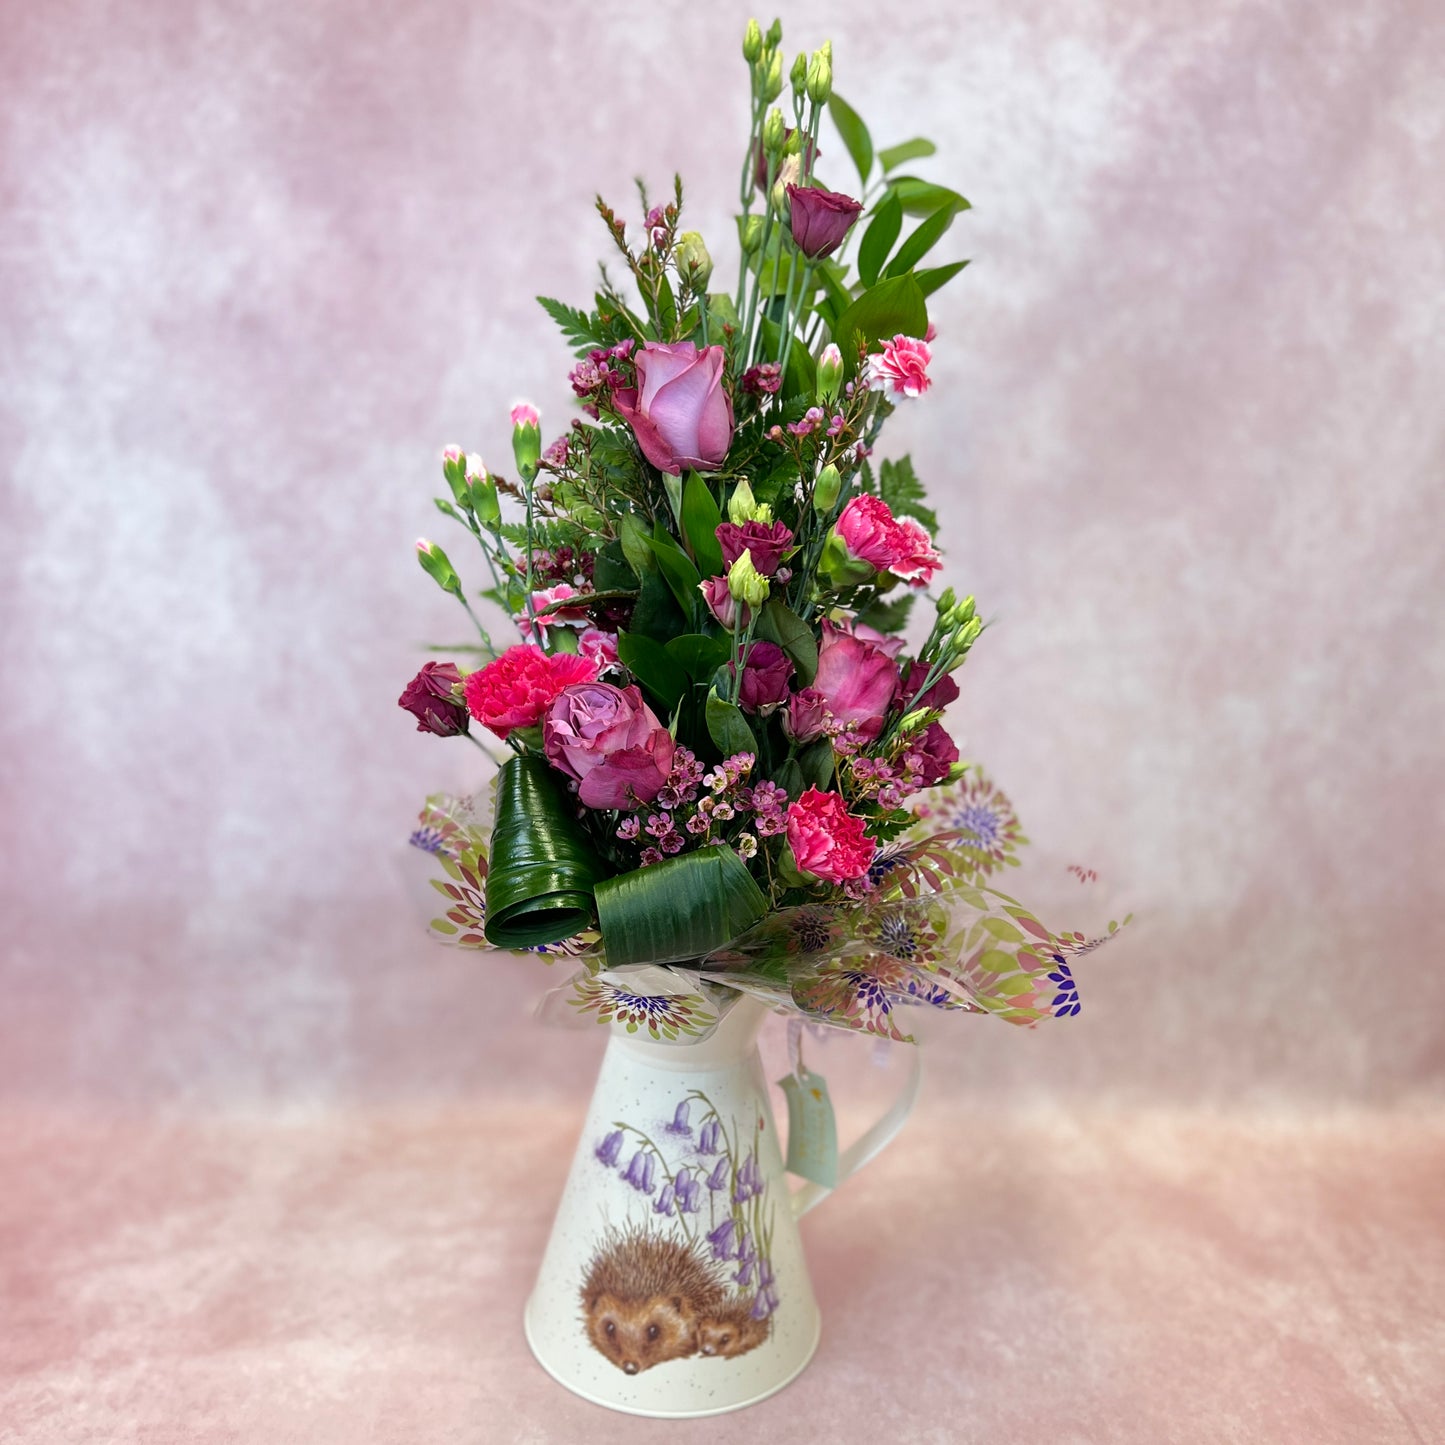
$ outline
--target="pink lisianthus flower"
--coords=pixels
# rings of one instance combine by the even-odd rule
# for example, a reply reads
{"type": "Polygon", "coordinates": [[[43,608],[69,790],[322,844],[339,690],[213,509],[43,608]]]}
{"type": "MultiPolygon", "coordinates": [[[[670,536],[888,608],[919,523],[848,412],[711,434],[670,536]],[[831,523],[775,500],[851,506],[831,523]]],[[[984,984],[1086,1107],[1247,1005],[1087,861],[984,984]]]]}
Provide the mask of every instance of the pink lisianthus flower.
{"type": "Polygon", "coordinates": [[[932,356],[927,342],[899,334],[885,342],[881,353],[867,358],[866,383],[870,389],[913,398],[921,395],[932,383],[926,372],[932,356]]]}
{"type": "Polygon", "coordinates": [[[864,820],[848,813],[840,794],[810,788],[788,808],[786,835],[797,869],[806,875],[833,883],[845,883],[867,874],[877,850],[877,843],[866,836],[864,820]]]}
{"type": "Polygon", "coordinates": [[[910,738],[901,760],[914,787],[925,788],[942,782],[948,777],[953,765],[960,760],[959,749],[940,723],[934,722],[910,738]]]}
{"type": "Polygon", "coordinates": [[[743,524],[724,522],[716,527],[716,536],[721,548],[725,568],[730,568],[746,550],[750,553],[754,567],[762,576],[771,577],[778,571],[784,557],[792,547],[794,539],[792,531],[782,522],[749,521],[743,524]]]}
{"type": "Polygon", "coordinates": [[[881,647],[843,631],[825,618],[821,625],[822,637],[817,671],[812,687],[823,696],[829,718],[841,724],[857,724],[854,736],[863,741],[875,740],[882,731],[885,716],[897,696],[899,685],[899,671],[896,663],[881,647]]]}
{"type": "Polygon", "coordinates": [[[644,703],[638,686],[621,689],[604,682],[587,681],[563,689],[551,704],[544,725],[544,751],[549,763],[579,784],[578,797],[586,807],[631,810],[655,799],[667,782],[676,748],[671,734],[644,703]]]}
{"type": "MultiPolygon", "coordinates": [[[[582,629],[589,625],[590,617],[586,607],[557,606],[572,598],[585,595],[564,581],[546,589],[534,591],[531,595],[532,611],[535,615],[536,628],[543,633],[552,626],[567,626],[582,629]]],[[[533,631],[531,617],[524,613],[515,619],[524,638],[531,639],[533,631]]]]}
{"type": "Polygon", "coordinates": [[[668,344],[649,342],[634,356],[638,387],[617,389],[612,400],[618,411],[632,427],[645,457],[660,470],[677,476],[686,467],[707,471],[716,469],[725,459],[732,439],[734,422],[731,400],[723,385],[725,354],[720,344],[700,350],[691,341],[668,344]]]}
{"type": "Polygon", "coordinates": [[[580,655],[591,659],[597,664],[599,671],[618,662],[618,640],[616,635],[593,627],[587,627],[580,635],[578,639],[580,655]]]}
{"type": "Polygon", "coordinates": [[[580,655],[562,654],[549,655],[534,644],[521,644],[508,649],[501,656],[464,679],[464,694],[470,715],[504,741],[514,729],[536,727],[558,694],[567,686],[595,679],[598,664],[580,655]]]}

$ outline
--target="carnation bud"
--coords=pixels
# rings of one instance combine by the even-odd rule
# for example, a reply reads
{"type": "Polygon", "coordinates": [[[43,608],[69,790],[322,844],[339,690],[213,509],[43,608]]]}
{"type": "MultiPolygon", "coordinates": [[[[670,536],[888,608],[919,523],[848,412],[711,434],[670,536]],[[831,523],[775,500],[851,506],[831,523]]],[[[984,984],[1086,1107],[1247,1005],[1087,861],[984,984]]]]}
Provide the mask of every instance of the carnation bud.
{"type": "Polygon", "coordinates": [[[766,37],[766,44],[769,49],[776,49],[781,42],[783,35],[781,20],[776,17],[770,27],[766,37]]]}
{"type": "Polygon", "coordinates": [[[512,408],[511,417],[513,428],[513,450],[519,473],[524,481],[530,483],[535,478],[540,460],[541,446],[539,416],[536,408],[525,402],[512,408]]]}
{"type": "Polygon", "coordinates": [[[763,145],[765,153],[772,158],[781,154],[784,144],[786,129],[784,118],[780,109],[774,107],[769,112],[763,125],[763,145]]]}
{"type": "Polygon", "coordinates": [[[837,501],[841,490],[841,477],[836,465],[829,463],[819,474],[814,484],[812,501],[814,509],[821,514],[825,515],[831,512],[837,501]]]}
{"type": "Polygon", "coordinates": [[[791,68],[789,79],[791,87],[796,95],[801,96],[804,90],[808,72],[808,58],[806,54],[800,52],[795,59],[791,68]]]}
{"type": "Polygon", "coordinates": [[[770,589],[768,579],[755,569],[750,551],[745,549],[729,570],[727,576],[729,592],[735,601],[749,607],[759,607],[768,599],[770,589]]]}
{"type": "Polygon", "coordinates": [[[498,493],[496,485],[484,472],[481,477],[471,478],[469,496],[470,504],[478,520],[488,527],[495,527],[500,520],[501,513],[498,493]]]}
{"type": "Polygon", "coordinates": [[[417,555],[421,566],[443,590],[460,599],[462,595],[460,582],[448,558],[442,549],[426,539],[419,539],[416,544],[417,555]]]}
{"type": "Polygon", "coordinates": [[[774,100],[781,94],[783,86],[782,69],[782,58],[780,53],[774,52],[770,59],[760,92],[761,98],[765,104],[774,100]]]}
{"type": "Polygon", "coordinates": [[[755,17],[748,21],[743,42],[743,57],[750,65],[756,62],[762,52],[763,44],[763,38],[760,26],[755,17]]]}
{"type": "Polygon", "coordinates": [[[685,231],[678,237],[675,250],[676,259],[681,274],[697,289],[705,288],[713,270],[712,260],[701,235],[696,231],[685,231]]]}
{"type": "Polygon", "coordinates": [[[822,48],[813,54],[807,68],[806,83],[808,98],[816,105],[821,105],[827,102],[832,92],[832,66],[830,53],[822,48]]]}
{"type": "Polygon", "coordinates": [[[444,477],[455,501],[462,506],[468,505],[468,485],[464,457],[459,455],[455,458],[444,454],[444,477]]]}
{"type": "Polygon", "coordinates": [[[842,382],[844,366],[840,348],[834,343],[830,343],[822,350],[817,367],[817,378],[818,398],[822,401],[830,403],[837,398],[842,382]]]}
{"type": "Polygon", "coordinates": [[[728,515],[730,522],[740,526],[752,521],[767,523],[772,521],[772,510],[769,505],[757,503],[749,482],[745,477],[736,487],[728,503],[728,515]]]}
{"type": "Polygon", "coordinates": [[[740,245],[744,254],[750,256],[761,247],[764,224],[763,218],[758,215],[749,215],[740,219],[740,245]]]}
{"type": "Polygon", "coordinates": [[[860,585],[877,577],[877,571],[870,563],[850,556],[842,538],[834,531],[826,540],[819,560],[819,569],[836,589],[844,589],[860,585]]]}

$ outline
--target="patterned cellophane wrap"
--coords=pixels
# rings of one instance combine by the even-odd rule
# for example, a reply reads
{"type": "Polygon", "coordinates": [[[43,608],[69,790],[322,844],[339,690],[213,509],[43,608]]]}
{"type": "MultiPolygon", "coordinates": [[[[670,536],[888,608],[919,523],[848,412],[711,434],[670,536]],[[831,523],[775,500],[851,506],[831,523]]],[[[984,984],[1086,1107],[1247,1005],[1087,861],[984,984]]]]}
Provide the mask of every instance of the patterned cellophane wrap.
{"type": "MultiPolygon", "coordinates": [[[[543,1019],[591,1017],[669,1041],[707,1035],[736,996],[746,993],[805,1021],[915,1043],[911,1022],[919,1009],[989,1015],[1024,1027],[1081,1012],[1074,961],[1105,943],[1130,921],[1130,916],[1100,922],[1091,931],[1050,929],[1002,885],[1027,843],[1008,797],[980,770],[972,767],[955,785],[933,791],[915,809],[915,826],[878,854],[871,872],[872,891],[863,900],[811,903],[775,911],[720,950],[690,963],[609,968],[596,930],[525,953],[546,959],[567,958],[576,968],[570,980],[548,991],[538,1010],[543,1019]]],[[[491,788],[467,798],[430,796],[410,840],[436,870],[428,881],[446,906],[429,924],[436,938],[459,947],[490,951],[484,933],[491,788]]],[[[1098,883],[1096,870],[1072,864],[1067,871],[1080,886],[1098,883]]]]}

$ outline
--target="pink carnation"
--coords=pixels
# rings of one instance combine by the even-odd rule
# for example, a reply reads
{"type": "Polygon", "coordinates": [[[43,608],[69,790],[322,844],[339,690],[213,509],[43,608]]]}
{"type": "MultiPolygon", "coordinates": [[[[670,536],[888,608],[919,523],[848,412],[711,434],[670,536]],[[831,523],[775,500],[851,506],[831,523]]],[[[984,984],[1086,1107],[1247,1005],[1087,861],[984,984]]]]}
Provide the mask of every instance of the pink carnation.
{"type": "Polygon", "coordinates": [[[844,883],[861,877],[867,873],[877,849],[876,843],[866,836],[864,820],[848,813],[840,794],[809,788],[798,801],[791,804],[787,814],[787,839],[799,872],[833,883],[844,883]]]}
{"type": "Polygon", "coordinates": [[[497,659],[467,677],[464,684],[465,699],[471,716],[503,740],[515,729],[536,726],[559,693],[567,686],[596,678],[598,665],[589,658],[568,654],[549,655],[533,643],[511,647],[497,659]]]}
{"type": "Polygon", "coordinates": [[[578,641],[580,654],[595,661],[600,669],[618,662],[618,640],[616,634],[605,632],[594,627],[589,627],[580,634],[578,641]]]}
{"type": "Polygon", "coordinates": [[[512,408],[510,414],[510,420],[513,427],[525,426],[538,427],[540,420],[539,414],[535,406],[526,402],[520,402],[512,408]]]}
{"type": "Polygon", "coordinates": [[[870,389],[910,397],[918,397],[932,385],[926,369],[931,360],[931,350],[926,342],[899,334],[884,344],[882,353],[868,357],[866,377],[870,389]]]}
{"type": "Polygon", "coordinates": [[[906,581],[914,588],[926,588],[942,565],[942,559],[934,547],[929,533],[914,518],[898,518],[896,538],[899,551],[887,569],[894,575],[906,581]]]}
{"type": "Polygon", "coordinates": [[[943,563],[934,547],[930,534],[912,517],[895,518],[887,504],[879,497],[863,494],[851,499],[838,517],[834,530],[850,557],[865,562],[879,571],[887,571],[917,588],[926,587],[943,563]]]}

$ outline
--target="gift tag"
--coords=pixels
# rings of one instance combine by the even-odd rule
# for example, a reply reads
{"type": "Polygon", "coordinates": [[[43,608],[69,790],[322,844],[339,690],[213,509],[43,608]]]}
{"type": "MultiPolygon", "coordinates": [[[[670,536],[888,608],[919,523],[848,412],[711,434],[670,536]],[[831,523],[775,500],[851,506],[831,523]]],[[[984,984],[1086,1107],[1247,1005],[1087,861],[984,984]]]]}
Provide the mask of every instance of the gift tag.
{"type": "Polygon", "coordinates": [[[825,1079],[820,1075],[801,1067],[778,1082],[787,1099],[789,1119],[786,1170],[830,1190],[837,1185],[838,1155],[835,1117],[825,1079]]]}

